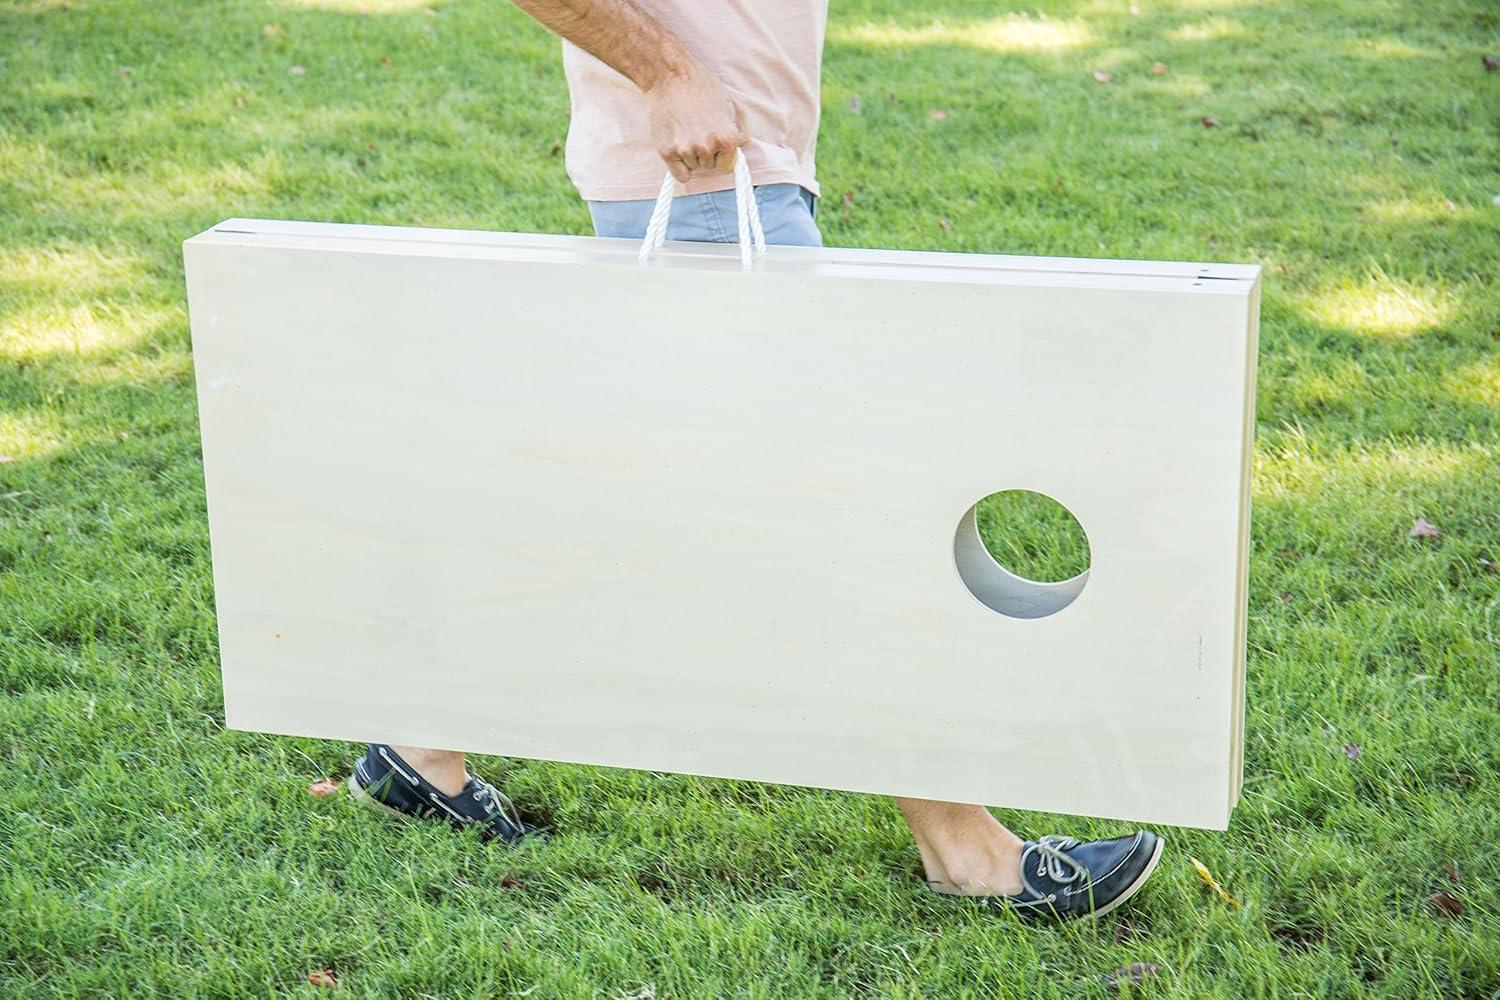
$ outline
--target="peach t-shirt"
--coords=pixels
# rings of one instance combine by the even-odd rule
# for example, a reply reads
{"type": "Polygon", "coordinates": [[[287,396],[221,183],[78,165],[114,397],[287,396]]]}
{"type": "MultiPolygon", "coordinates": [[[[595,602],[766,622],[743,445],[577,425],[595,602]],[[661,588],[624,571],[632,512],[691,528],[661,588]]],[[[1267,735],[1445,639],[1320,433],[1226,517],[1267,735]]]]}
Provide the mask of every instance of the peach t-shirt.
{"type": "MultiPolygon", "coordinates": [[[[676,37],[696,59],[717,76],[741,108],[751,143],[745,149],[754,184],[796,183],[818,194],[813,163],[820,109],[820,64],[826,25],[827,0],[636,0],[639,6],[676,37]]],[[[571,119],[566,148],[567,171],[585,200],[625,200],[654,198],[667,171],[651,140],[644,94],[627,78],[573,44],[564,41],[564,67],[571,95],[571,119]]],[[[695,179],[684,188],[689,194],[733,188],[733,176],[727,174],[695,179]]]]}

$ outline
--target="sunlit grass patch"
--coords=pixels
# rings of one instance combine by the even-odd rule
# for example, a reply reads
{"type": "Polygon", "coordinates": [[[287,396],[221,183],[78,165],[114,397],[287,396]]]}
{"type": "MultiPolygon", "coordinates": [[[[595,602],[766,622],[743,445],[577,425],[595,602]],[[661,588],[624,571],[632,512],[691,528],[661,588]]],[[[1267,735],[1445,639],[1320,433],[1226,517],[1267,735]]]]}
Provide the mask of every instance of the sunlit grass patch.
{"type": "Polygon", "coordinates": [[[443,0],[274,0],[275,5],[288,8],[355,14],[406,14],[435,9],[443,0]]]}
{"type": "Polygon", "coordinates": [[[62,244],[54,247],[26,246],[0,249],[0,312],[0,331],[8,328],[7,317],[11,310],[7,303],[21,298],[32,299],[49,296],[64,300],[128,286],[143,279],[143,265],[138,257],[108,252],[97,247],[62,244]]]}
{"type": "Polygon", "coordinates": [[[1355,40],[1346,44],[1345,50],[1348,55],[1357,58],[1372,60],[1389,59],[1420,59],[1437,57],[1439,53],[1412,44],[1408,41],[1398,38],[1386,36],[1381,38],[1355,40]]]}
{"type": "Polygon", "coordinates": [[[166,196],[185,204],[204,205],[242,199],[247,196],[266,196],[271,194],[275,172],[281,168],[277,157],[268,154],[249,163],[232,162],[219,164],[205,170],[189,171],[178,170],[168,173],[161,185],[166,196]]]}
{"type": "Polygon", "coordinates": [[[12,362],[29,362],[57,356],[80,358],[103,355],[136,347],[153,337],[158,331],[180,318],[182,312],[175,307],[127,301],[95,301],[62,306],[40,306],[23,310],[0,319],[0,356],[12,362]]]}
{"type": "Polygon", "coordinates": [[[68,441],[60,414],[54,413],[41,413],[33,411],[7,411],[0,405],[0,482],[3,482],[5,470],[13,464],[34,461],[48,457],[60,451],[68,441]]]}
{"type": "Polygon", "coordinates": [[[1400,197],[1387,198],[1365,204],[1361,209],[1362,214],[1376,221],[1390,223],[1394,222],[1422,224],[1430,224],[1473,216],[1473,210],[1448,198],[1433,196],[1424,198],[1400,197]]]}
{"type": "Polygon", "coordinates": [[[1017,15],[1009,15],[982,21],[953,23],[936,20],[924,26],[914,27],[890,23],[869,23],[844,26],[835,20],[829,30],[834,40],[882,48],[897,48],[939,45],[956,45],[994,52],[1059,52],[1077,48],[1088,43],[1092,36],[1087,26],[1080,21],[1047,19],[1017,15]]]}
{"type": "Polygon", "coordinates": [[[1343,283],[1323,288],[1302,297],[1302,305],[1308,317],[1329,327],[1381,338],[1405,338],[1437,329],[1452,318],[1455,311],[1451,293],[1426,285],[1399,280],[1376,270],[1362,281],[1343,283]]]}
{"type": "Polygon", "coordinates": [[[1247,30],[1241,21],[1223,17],[1215,17],[1198,23],[1184,25],[1167,31],[1164,37],[1173,42],[1202,42],[1236,40],[1247,38],[1247,30]]]}
{"type": "Polygon", "coordinates": [[[1331,448],[1311,442],[1303,432],[1268,434],[1269,441],[1256,453],[1254,497],[1258,499],[1293,496],[1312,498],[1328,490],[1333,483],[1358,487],[1358,493],[1368,497],[1443,481],[1486,459],[1473,445],[1428,443],[1388,444],[1331,448]]]}
{"type": "MultiPolygon", "coordinates": [[[[1500,347],[1497,347],[1497,356],[1485,360],[1473,362],[1447,375],[1444,380],[1444,388],[1454,399],[1465,400],[1500,410],[1500,347]]],[[[1496,483],[1496,493],[1500,496],[1500,483],[1496,483]]]]}
{"type": "Polygon", "coordinates": [[[1213,90],[1214,84],[1209,78],[1200,74],[1173,72],[1166,76],[1153,79],[1151,85],[1153,89],[1178,97],[1198,99],[1208,94],[1213,90]]]}

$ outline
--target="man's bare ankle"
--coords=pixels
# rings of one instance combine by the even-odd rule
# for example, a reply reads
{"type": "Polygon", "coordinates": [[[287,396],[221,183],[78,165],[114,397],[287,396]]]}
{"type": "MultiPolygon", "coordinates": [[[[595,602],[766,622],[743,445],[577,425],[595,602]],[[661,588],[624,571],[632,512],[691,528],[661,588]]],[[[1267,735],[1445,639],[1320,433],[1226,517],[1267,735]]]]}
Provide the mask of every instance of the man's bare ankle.
{"type": "Polygon", "coordinates": [[[977,877],[961,882],[929,880],[927,884],[932,890],[941,894],[961,896],[1006,896],[1019,894],[1024,888],[1016,874],[995,874],[990,876],[977,877]]]}
{"type": "Polygon", "coordinates": [[[998,845],[994,849],[977,852],[970,856],[946,857],[942,859],[940,870],[928,872],[928,884],[934,891],[945,894],[971,896],[1000,895],[1016,895],[1024,889],[1020,876],[1020,843],[998,845]]]}
{"type": "Polygon", "coordinates": [[[445,795],[455,795],[462,791],[468,780],[464,752],[397,745],[392,744],[392,749],[425,779],[445,795]]]}

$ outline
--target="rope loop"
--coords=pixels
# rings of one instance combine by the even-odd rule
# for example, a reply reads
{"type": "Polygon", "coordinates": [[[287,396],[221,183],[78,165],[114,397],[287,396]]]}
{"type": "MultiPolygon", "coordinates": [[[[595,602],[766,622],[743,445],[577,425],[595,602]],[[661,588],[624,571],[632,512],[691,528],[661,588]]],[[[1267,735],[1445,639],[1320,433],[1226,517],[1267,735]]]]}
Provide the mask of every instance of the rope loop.
{"type": "MultiPolygon", "coordinates": [[[[751,269],[754,253],[764,253],[766,245],[749,168],[745,156],[735,149],[734,170],[738,240],[741,250],[742,268],[751,269]]],[[[654,252],[664,244],[676,186],[674,178],[669,172],[662,182],[638,256],[640,264],[646,264],[654,252]]]]}

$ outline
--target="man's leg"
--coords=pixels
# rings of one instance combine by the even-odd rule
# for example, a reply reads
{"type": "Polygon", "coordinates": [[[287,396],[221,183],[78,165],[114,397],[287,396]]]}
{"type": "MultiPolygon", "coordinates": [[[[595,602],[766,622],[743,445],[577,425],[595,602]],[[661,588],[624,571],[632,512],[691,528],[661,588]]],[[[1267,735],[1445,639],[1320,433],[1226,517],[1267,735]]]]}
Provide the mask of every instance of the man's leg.
{"type": "Polygon", "coordinates": [[[943,894],[993,898],[1025,919],[1060,920],[1086,918],[1110,912],[1131,898],[1155,870],[1164,846],[1164,840],[1148,830],[1109,840],[1082,842],[1070,837],[1054,835],[1024,842],[1004,827],[984,807],[899,797],[896,801],[916,840],[930,888],[943,894]]]}
{"type": "Polygon", "coordinates": [[[1014,895],[1022,892],[1019,866],[1024,843],[982,806],[897,797],[896,802],[913,834],[925,871],[928,885],[937,892],[958,895],[1014,895]]]}

